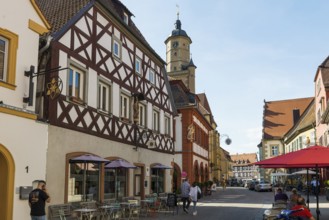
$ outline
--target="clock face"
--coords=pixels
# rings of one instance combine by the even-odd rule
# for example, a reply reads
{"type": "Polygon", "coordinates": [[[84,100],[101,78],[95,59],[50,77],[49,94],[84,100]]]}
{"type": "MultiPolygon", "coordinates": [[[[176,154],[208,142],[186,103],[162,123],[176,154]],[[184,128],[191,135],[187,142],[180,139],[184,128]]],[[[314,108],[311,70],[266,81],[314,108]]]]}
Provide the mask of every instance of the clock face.
{"type": "Polygon", "coordinates": [[[176,41],[174,42],[173,43],[173,48],[177,48],[178,46],[178,42],[176,41]]]}

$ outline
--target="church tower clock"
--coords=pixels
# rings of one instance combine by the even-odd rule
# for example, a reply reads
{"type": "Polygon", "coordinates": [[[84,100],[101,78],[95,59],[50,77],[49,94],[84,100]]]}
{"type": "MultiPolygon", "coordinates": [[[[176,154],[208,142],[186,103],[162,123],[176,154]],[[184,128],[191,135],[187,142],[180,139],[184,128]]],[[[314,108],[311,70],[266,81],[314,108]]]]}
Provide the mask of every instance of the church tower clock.
{"type": "Polygon", "coordinates": [[[169,76],[177,80],[181,80],[192,93],[195,93],[195,71],[196,67],[193,62],[190,56],[190,45],[192,41],[185,31],[181,28],[182,25],[179,19],[179,13],[177,13],[177,19],[175,24],[175,28],[165,42],[166,46],[166,52],[167,72],[169,76]]]}

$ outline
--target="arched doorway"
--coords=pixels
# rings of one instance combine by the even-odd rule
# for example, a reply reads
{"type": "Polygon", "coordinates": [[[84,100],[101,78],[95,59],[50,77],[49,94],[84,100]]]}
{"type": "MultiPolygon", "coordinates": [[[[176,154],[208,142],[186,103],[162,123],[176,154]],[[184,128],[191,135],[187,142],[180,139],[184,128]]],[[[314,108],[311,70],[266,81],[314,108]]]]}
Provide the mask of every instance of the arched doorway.
{"type": "Polygon", "coordinates": [[[178,164],[174,163],[173,177],[172,182],[173,180],[172,185],[172,192],[176,193],[178,189],[180,189],[181,184],[181,180],[182,176],[180,166],[179,168],[178,164]]]}
{"type": "Polygon", "coordinates": [[[7,220],[11,220],[13,216],[13,206],[14,184],[14,176],[15,170],[14,161],[12,156],[10,152],[4,146],[0,144],[0,179],[4,180],[6,181],[0,181],[0,195],[4,195],[2,199],[2,200],[7,202],[1,204],[0,209],[0,219],[7,220]]]}
{"type": "Polygon", "coordinates": [[[200,170],[201,182],[205,182],[206,181],[205,176],[204,169],[204,165],[202,161],[200,164],[200,170]]]}
{"type": "Polygon", "coordinates": [[[199,167],[197,159],[194,163],[194,181],[199,182],[200,181],[199,176],[199,167]]]}
{"type": "Polygon", "coordinates": [[[209,172],[207,164],[205,166],[205,178],[206,180],[210,180],[209,177],[209,172]]]}

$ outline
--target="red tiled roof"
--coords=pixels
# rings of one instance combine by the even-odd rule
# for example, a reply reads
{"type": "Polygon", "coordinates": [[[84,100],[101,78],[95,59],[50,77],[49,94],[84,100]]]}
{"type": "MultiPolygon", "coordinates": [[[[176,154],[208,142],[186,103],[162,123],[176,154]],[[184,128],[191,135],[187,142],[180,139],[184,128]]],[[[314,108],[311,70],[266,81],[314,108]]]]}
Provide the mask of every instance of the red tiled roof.
{"type": "MultiPolygon", "coordinates": [[[[96,1],[89,0],[52,0],[54,1],[46,0],[35,0],[36,3],[48,22],[51,26],[51,33],[53,34],[61,30],[64,26],[70,22],[70,20],[89,4],[94,4],[94,2],[98,2],[117,18],[119,21],[123,22],[123,13],[126,12],[129,16],[133,15],[123,3],[119,0],[94,0],[96,1]]],[[[156,53],[153,49],[148,43],[140,31],[136,26],[130,17],[128,25],[126,26],[129,31],[137,38],[147,46],[152,52],[156,54],[156,53]]],[[[160,56],[158,56],[161,60],[160,56]]]]}
{"type": "Polygon", "coordinates": [[[272,101],[266,101],[264,105],[263,126],[263,139],[277,139],[281,138],[291,129],[294,124],[293,119],[293,109],[299,109],[301,116],[305,110],[309,105],[313,99],[313,97],[308,98],[292,99],[288,100],[272,101]]]}
{"type": "Polygon", "coordinates": [[[255,153],[242,153],[244,154],[240,154],[230,155],[232,159],[232,161],[236,163],[240,160],[241,162],[244,161],[245,161],[245,164],[244,165],[251,163],[257,162],[258,161],[257,156],[257,154],[255,153]]]}

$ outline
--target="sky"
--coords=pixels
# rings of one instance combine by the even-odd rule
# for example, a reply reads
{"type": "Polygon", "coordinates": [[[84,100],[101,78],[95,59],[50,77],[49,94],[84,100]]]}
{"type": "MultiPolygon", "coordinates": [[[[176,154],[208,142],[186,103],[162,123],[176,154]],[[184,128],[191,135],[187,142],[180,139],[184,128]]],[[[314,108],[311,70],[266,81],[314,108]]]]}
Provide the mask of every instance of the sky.
{"type": "Polygon", "coordinates": [[[242,153],[258,153],[257,145],[261,142],[262,134],[262,123],[264,100],[269,101],[292,99],[314,96],[314,79],[317,68],[326,58],[329,54],[329,43],[328,14],[329,1],[325,0],[210,0],[203,1],[194,0],[121,0],[134,15],[132,19],[151,46],[164,61],[166,53],[164,42],[171,33],[177,18],[177,5],[179,10],[179,17],[182,23],[182,28],[192,40],[190,48],[194,64],[197,66],[196,73],[196,93],[206,93],[212,112],[217,123],[217,130],[223,135],[221,146],[231,154],[242,153]],[[226,145],[224,140],[228,135],[232,141],[231,145],[226,145]]]}

